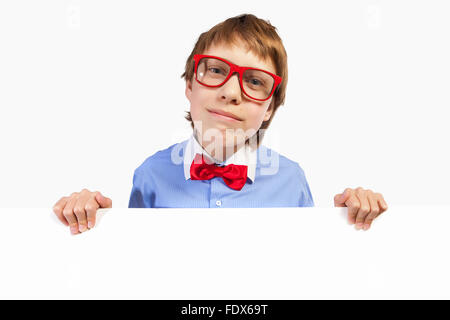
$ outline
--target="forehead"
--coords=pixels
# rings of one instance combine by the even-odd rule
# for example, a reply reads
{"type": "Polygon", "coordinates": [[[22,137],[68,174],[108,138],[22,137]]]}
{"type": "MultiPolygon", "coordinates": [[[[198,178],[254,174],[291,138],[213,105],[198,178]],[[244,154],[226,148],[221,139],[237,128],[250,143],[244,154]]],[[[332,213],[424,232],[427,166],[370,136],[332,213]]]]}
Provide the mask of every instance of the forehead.
{"type": "Polygon", "coordinates": [[[220,43],[212,44],[201,54],[217,56],[229,61],[240,66],[257,68],[265,70],[276,74],[276,69],[270,57],[264,60],[253,52],[248,49],[245,43],[238,41],[237,44],[220,43]]]}

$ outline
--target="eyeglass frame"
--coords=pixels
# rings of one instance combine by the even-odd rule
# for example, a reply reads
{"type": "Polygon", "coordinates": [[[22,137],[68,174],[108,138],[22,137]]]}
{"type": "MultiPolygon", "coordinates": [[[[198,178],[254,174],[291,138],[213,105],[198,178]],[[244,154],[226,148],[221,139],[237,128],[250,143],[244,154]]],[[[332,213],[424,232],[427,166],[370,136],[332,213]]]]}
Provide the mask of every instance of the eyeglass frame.
{"type": "Polygon", "coordinates": [[[194,58],[195,64],[194,69],[195,77],[196,81],[202,85],[209,87],[219,87],[225,84],[233,74],[238,73],[239,77],[239,81],[240,87],[242,91],[245,95],[251,99],[259,101],[266,101],[272,97],[275,91],[282,82],[282,78],[277,75],[265,70],[251,67],[243,67],[232,63],[220,57],[209,55],[194,54],[194,58]],[[273,87],[269,96],[265,99],[260,99],[254,98],[247,94],[243,87],[243,73],[248,69],[254,70],[261,71],[266,73],[273,77],[274,81],[273,87]],[[198,66],[199,62],[203,58],[214,58],[220,60],[229,65],[230,69],[229,73],[223,82],[218,85],[208,85],[198,80],[197,75],[198,66]]]}

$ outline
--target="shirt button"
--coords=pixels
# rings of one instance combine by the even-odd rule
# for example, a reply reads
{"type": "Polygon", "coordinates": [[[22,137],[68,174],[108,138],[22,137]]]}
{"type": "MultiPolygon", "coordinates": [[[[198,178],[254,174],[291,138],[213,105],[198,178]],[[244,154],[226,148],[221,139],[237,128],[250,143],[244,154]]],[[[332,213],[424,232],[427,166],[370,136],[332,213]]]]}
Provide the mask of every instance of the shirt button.
{"type": "Polygon", "coordinates": [[[222,204],[220,200],[218,200],[217,202],[216,200],[216,205],[218,206],[222,206],[220,205],[222,204]]]}

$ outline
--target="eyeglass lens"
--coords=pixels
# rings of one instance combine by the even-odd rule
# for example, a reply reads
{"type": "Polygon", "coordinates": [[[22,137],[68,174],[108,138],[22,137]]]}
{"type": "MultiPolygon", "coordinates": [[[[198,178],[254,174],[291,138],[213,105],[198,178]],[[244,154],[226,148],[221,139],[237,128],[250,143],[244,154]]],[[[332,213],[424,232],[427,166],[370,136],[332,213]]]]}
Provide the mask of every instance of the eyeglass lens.
{"type": "MultiPolygon", "coordinates": [[[[244,70],[242,82],[244,91],[249,97],[257,99],[267,99],[272,91],[275,80],[270,74],[259,70],[251,69],[244,70]]],[[[219,86],[225,81],[230,71],[230,66],[226,63],[218,59],[205,57],[199,61],[197,69],[197,80],[204,84],[212,86],[219,86]]]]}

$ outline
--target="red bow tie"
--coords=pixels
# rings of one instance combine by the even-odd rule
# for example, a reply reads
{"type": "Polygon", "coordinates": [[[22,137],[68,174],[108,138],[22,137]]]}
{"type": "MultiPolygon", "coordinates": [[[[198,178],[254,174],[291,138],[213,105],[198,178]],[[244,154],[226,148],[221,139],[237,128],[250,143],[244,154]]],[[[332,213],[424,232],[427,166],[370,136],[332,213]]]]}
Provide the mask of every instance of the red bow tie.
{"type": "Polygon", "coordinates": [[[231,164],[226,166],[220,167],[214,164],[210,164],[206,163],[202,155],[198,154],[197,153],[191,165],[190,170],[191,180],[209,180],[213,178],[218,176],[223,178],[224,182],[231,188],[238,191],[242,189],[246,182],[247,176],[247,165],[237,165],[231,164]]]}

